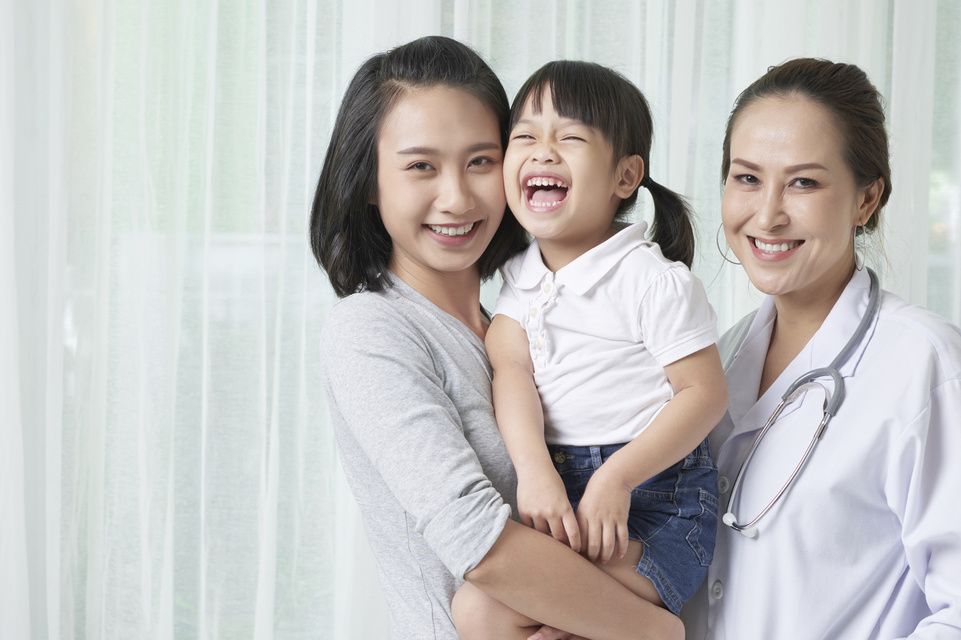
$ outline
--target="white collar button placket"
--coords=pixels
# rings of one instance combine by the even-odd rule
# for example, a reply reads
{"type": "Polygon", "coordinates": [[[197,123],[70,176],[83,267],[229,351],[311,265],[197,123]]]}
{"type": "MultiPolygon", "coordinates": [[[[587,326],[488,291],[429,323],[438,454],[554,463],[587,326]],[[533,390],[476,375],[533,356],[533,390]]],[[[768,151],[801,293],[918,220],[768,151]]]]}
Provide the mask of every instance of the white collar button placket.
{"type": "Polygon", "coordinates": [[[525,328],[529,340],[532,359],[537,365],[543,366],[547,361],[550,351],[550,341],[544,323],[544,318],[547,310],[556,302],[557,288],[554,279],[554,274],[549,272],[544,277],[538,293],[531,298],[525,321],[525,328]]]}

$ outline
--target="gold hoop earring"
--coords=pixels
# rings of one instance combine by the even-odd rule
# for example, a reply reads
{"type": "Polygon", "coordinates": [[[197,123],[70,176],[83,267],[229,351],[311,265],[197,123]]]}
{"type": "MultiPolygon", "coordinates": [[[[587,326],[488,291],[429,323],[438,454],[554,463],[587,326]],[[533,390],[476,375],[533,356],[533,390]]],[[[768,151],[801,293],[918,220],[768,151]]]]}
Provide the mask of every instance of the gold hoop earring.
{"type": "Polygon", "coordinates": [[[718,251],[724,261],[739,266],[742,264],[736,260],[732,260],[727,257],[727,252],[730,248],[729,246],[727,250],[722,250],[720,243],[720,235],[723,228],[723,222],[718,227],[715,238],[718,251]]]}

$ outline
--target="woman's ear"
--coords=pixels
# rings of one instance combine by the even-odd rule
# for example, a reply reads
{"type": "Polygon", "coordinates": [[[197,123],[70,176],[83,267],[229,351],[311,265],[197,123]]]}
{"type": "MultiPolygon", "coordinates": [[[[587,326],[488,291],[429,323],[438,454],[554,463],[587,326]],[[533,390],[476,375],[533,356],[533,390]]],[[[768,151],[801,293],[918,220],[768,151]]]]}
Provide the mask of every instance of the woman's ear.
{"type": "Polygon", "coordinates": [[[857,226],[864,226],[876,212],[885,187],[883,178],[879,177],[868,185],[862,188],[860,193],[858,211],[857,226]]]}
{"type": "Polygon", "coordinates": [[[644,177],[645,173],[645,167],[644,162],[640,155],[635,154],[621,158],[616,168],[614,194],[623,200],[629,198],[636,191],[644,177]]]}

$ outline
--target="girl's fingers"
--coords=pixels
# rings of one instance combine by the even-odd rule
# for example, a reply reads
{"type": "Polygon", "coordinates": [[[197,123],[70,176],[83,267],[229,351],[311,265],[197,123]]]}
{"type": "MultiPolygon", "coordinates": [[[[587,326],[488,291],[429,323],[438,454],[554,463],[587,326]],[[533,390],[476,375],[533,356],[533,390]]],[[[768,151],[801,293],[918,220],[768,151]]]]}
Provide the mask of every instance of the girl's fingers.
{"type": "Polygon", "coordinates": [[[604,563],[609,562],[615,553],[616,531],[616,525],[612,522],[605,522],[602,526],[603,538],[600,562],[604,563]]]}
{"type": "Polygon", "coordinates": [[[575,552],[579,552],[581,547],[581,537],[580,532],[576,518],[572,510],[563,515],[563,523],[570,546],[575,552]]]}
{"type": "Polygon", "coordinates": [[[548,520],[548,523],[550,531],[550,535],[555,539],[566,544],[568,544],[567,536],[563,520],[555,517],[548,520]]]}
{"type": "Polygon", "coordinates": [[[533,519],[533,524],[535,529],[540,532],[546,535],[551,535],[550,527],[548,523],[545,519],[537,517],[533,519]]]}
{"type": "Polygon", "coordinates": [[[617,535],[618,559],[621,559],[625,556],[628,549],[629,539],[629,531],[626,522],[622,522],[617,524],[617,535]]]}

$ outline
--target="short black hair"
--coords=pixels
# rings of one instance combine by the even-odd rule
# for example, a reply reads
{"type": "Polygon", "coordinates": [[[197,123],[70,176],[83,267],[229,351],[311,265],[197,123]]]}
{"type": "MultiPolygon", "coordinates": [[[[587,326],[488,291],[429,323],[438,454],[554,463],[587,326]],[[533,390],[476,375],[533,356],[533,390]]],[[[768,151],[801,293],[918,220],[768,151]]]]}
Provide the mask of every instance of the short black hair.
{"type": "MultiPolygon", "coordinates": [[[[626,156],[639,155],[644,163],[645,178],[641,185],[649,189],[654,205],[654,217],[651,234],[667,258],[691,265],[696,248],[691,209],[680,195],[651,179],[650,153],[653,140],[653,118],[647,101],[642,92],[624,76],[610,68],[586,61],[560,60],[547,63],[535,72],[520,88],[511,107],[510,129],[516,125],[528,101],[535,113],[540,113],[542,94],[549,89],[555,111],[563,117],[575,119],[600,131],[612,146],[615,162],[626,156]]],[[[619,204],[615,218],[623,218],[637,200],[637,190],[619,204]]]]}
{"type": "MultiPolygon", "coordinates": [[[[377,193],[377,139],[382,120],[405,90],[443,85],[464,90],[477,98],[496,115],[501,131],[502,148],[506,147],[509,106],[503,86],[488,65],[468,46],[447,37],[428,35],[366,60],[350,82],[339,109],[312,204],[309,232],[312,251],[318,262],[327,273],[337,295],[343,297],[361,290],[378,291],[389,286],[387,271],[393,244],[382,222],[378,207],[370,202],[377,193]]],[[[523,249],[527,242],[526,235],[510,211],[506,210],[502,221],[478,263],[481,278],[489,278],[512,255],[523,249]]]]}

